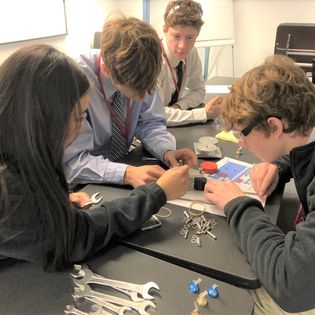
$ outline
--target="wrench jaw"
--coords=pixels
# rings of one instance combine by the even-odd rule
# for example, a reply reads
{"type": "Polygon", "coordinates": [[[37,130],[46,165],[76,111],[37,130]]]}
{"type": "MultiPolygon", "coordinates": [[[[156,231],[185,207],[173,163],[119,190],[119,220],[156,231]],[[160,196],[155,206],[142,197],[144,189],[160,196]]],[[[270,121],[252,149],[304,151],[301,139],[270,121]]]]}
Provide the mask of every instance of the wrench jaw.
{"type": "Polygon", "coordinates": [[[91,200],[93,203],[94,204],[98,204],[103,198],[101,195],[98,199],[97,197],[100,195],[100,192],[98,192],[96,193],[91,196],[91,200]]]}
{"type": "Polygon", "coordinates": [[[160,290],[158,285],[154,282],[150,281],[152,282],[149,282],[143,285],[143,288],[141,294],[143,298],[147,300],[151,300],[155,297],[149,294],[150,289],[153,289],[160,290]]]}
{"type": "Polygon", "coordinates": [[[100,194],[100,192],[96,192],[98,193],[93,194],[90,199],[90,201],[86,202],[84,206],[83,207],[84,209],[87,208],[93,204],[98,204],[103,198],[101,195],[98,199],[98,197],[100,194]]]}

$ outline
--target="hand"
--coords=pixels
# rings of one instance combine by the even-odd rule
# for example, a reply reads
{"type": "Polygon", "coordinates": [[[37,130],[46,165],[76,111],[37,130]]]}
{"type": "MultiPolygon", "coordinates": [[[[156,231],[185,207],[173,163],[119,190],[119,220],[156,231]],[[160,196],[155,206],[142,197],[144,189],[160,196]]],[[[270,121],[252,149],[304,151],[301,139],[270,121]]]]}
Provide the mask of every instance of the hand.
{"type": "Polygon", "coordinates": [[[76,205],[76,206],[80,208],[84,208],[85,204],[90,201],[90,197],[87,193],[83,192],[77,192],[75,193],[70,193],[69,196],[70,201],[76,205]]]}
{"type": "Polygon", "coordinates": [[[136,187],[150,182],[154,182],[166,171],[158,165],[147,165],[145,166],[141,166],[137,167],[133,166],[128,166],[125,172],[124,180],[124,184],[127,184],[136,187]]]}
{"type": "Polygon", "coordinates": [[[237,185],[237,184],[230,180],[224,181],[226,182],[221,182],[214,179],[208,178],[208,180],[205,186],[204,193],[205,191],[205,196],[208,201],[216,205],[219,209],[223,210],[226,204],[237,197],[242,196],[244,196],[244,194],[241,190],[237,185]]]}
{"type": "Polygon", "coordinates": [[[209,102],[205,105],[205,109],[207,117],[208,120],[216,118],[220,113],[220,109],[223,98],[221,96],[217,96],[208,101],[209,102]]]}
{"type": "Polygon", "coordinates": [[[163,159],[164,159],[165,163],[171,167],[174,167],[178,165],[178,161],[181,160],[190,167],[196,166],[197,162],[197,157],[195,153],[191,150],[186,148],[182,148],[184,149],[181,149],[170,151],[165,152],[163,159]]]}
{"type": "Polygon", "coordinates": [[[174,104],[168,107],[171,107],[169,108],[177,109],[181,109],[181,108],[178,104],[174,104]]]}
{"type": "Polygon", "coordinates": [[[267,197],[273,192],[277,185],[279,181],[279,175],[277,166],[273,164],[265,162],[254,165],[253,167],[250,174],[252,185],[258,196],[262,198],[266,198],[267,197]]]}
{"type": "Polygon", "coordinates": [[[188,191],[189,183],[189,166],[187,165],[183,165],[185,166],[180,166],[172,168],[166,171],[156,182],[161,188],[164,192],[166,194],[167,200],[170,200],[175,199],[183,195],[188,191]]]}

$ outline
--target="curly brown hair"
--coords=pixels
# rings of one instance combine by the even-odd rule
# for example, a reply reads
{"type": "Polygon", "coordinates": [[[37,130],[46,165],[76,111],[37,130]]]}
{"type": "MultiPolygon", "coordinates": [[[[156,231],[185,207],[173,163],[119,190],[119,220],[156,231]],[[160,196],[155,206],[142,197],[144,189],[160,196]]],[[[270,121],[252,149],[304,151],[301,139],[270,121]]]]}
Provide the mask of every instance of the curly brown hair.
{"type": "Polygon", "coordinates": [[[113,82],[124,86],[132,90],[138,95],[143,98],[148,91],[150,94],[156,85],[158,76],[160,72],[162,58],[160,41],[156,31],[148,24],[136,18],[119,16],[120,17],[110,18],[104,23],[101,42],[102,58],[109,72],[113,82]]]}
{"type": "Polygon", "coordinates": [[[196,28],[199,34],[201,28],[204,23],[202,19],[203,11],[200,3],[190,0],[179,0],[175,1],[170,1],[168,4],[164,14],[164,18],[165,26],[172,27],[177,25],[188,26],[192,26],[196,28]]]}
{"type": "Polygon", "coordinates": [[[293,60],[283,55],[275,55],[266,59],[265,63],[249,71],[240,78],[236,83],[232,85],[230,92],[224,101],[221,110],[221,117],[225,124],[226,130],[231,130],[235,124],[239,124],[243,126],[247,126],[255,122],[261,121],[256,128],[263,131],[267,135],[271,133],[270,126],[263,120],[271,116],[280,117],[286,124],[285,132],[289,133],[294,131],[301,135],[306,135],[308,131],[315,126],[315,88],[301,68],[294,64],[293,60]]]}

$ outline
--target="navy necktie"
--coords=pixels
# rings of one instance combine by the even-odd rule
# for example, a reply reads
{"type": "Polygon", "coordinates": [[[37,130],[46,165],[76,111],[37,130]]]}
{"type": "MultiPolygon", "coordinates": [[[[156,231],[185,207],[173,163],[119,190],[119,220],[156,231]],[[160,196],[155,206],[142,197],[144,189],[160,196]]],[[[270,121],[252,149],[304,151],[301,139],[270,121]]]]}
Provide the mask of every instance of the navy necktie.
{"type": "Polygon", "coordinates": [[[174,93],[172,95],[171,102],[170,100],[169,106],[172,105],[177,102],[178,98],[178,91],[176,90],[180,90],[182,82],[183,72],[183,61],[180,61],[176,68],[177,74],[177,85],[178,89],[176,88],[174,93]]]}
{"type": "Polygon", "coordinates": [[[112,104],[112,108],[114,115],[112,114],[112,133],[111,156],[111,161],[117,161],[126,154],[128,150],[127,147],[127,138],[122,127],[122,126],[126,126],[125,122],[126,118],[127,106],[128,98],[120,93],[119,91],[116,91],[113,96],[112,104]],[[113,118],[115,114],[116,119],[113,118]]]}

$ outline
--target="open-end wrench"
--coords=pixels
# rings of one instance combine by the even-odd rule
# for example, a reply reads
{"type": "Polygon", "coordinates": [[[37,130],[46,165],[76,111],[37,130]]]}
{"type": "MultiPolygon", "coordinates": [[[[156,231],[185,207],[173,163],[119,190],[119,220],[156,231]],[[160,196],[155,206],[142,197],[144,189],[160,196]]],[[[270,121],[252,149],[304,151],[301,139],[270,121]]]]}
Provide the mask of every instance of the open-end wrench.
{"type": "Polygon", "coordinates": [[[107,312],[104,310],[103,310],[102,306],[95,304],[91,306],[92,312],[87,313],[76,309],[74,305],[66,305],[66,308],[64,312],[65,314],[72,315],[112,315],[112,314],[107,312]]]}
{"type": "Polygon", "coordinates": [[[78,298],[89,297],[95,298],[99,300],[103,300],[103,301],[120,305],[130,307],[136,310],[139,314],[144,315],[150,315],[147,311],[146,313],[146,308],[152,306],[150,307],[156,308],[155,304],[151,301],[146,300],[139,302],[132,301],[109,295],[92,290],[89,285],[85,284],[84,284],[74,288],[74,297],[78,298]]]}
{"type": "MultiPolygon", "coordinates": [[[[118,288],[116,287],[110,287],[129,296],[132,301],[134,301],[139,302],[144,300],[144,298],[139,297],[137,292],[132,291],[118,288]]],[[[100,281],[102,281],[102,277],[100,275],[100,279],[93,278],[89,280],[85,281],[82,281],[82,279],[75,278],[75,277],[71,272],[71,274],[73,277],[72,281],[73,279],[74,284],[78,286],[82,284],[104,284],[100,281]]],[[[94,274],[95,278],[97,275],[94,274]]]]}
{"type": "Polygon", "coordinates": [[[151,288],[159,289],[158,285],[154,282],[148,282],[142,285],[125,282],[106,278],[92,272],[87,266],[83,265],[84,266],[78,265],[74,265],[74,269],[76,270],[76,273],[70,273],[76,280],[75,284],[83,284],[92,283],[99,284],[129,291],[138,293],[145,299],[154,299],[154,297],[148,293],[151,288]]]}
{"type": "Polygon", "coordinates": [[[84,204],[83,208],[86,208],[92,205],[93,204],[98,204],[103,198],[102,196],[98,198],[97,198],[100,194],[100,192],[96,192],[98,193],[94,193],[91,197],[89,202],[88,200],[88,202],[84,204]]]}
{"type": "MultiPolygon", "coordinates": [[[[114,312],[115,313],[119,315],[124,315],[126,311],[131,311],[131,309],[130,307],[122,306],[115,305],[113,304],[97,298],[89,297],[88,298],[87,296],[83,298],[93,303],[95,303],[104,307],[104,308],[114,312]]],[[[72,295],[75,301],[79,300],[81,298],[77,298],[73,293],[72,295]]]]}

